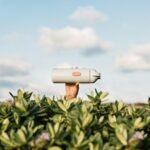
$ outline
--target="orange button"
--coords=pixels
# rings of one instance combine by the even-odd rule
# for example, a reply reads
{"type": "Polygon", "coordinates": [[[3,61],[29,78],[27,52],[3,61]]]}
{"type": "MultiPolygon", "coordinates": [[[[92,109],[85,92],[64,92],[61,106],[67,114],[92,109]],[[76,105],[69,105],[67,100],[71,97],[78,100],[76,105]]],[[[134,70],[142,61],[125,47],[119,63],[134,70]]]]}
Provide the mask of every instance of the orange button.
{"type": "Polygon", "coordinates": [[[72,72],[72,76],[80,76],[81,74],[81,72],[72,72]]]}

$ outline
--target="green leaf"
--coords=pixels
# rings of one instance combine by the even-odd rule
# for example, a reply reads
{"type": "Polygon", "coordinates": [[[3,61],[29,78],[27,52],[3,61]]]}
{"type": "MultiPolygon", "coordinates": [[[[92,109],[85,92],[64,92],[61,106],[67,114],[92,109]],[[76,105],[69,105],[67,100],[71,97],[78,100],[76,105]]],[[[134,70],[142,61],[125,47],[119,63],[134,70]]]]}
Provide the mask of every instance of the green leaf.
{"type": "Polygon", "coordinates": [[[102,99],[103,99],[109,95],[109,93],[107,92],[103,92],[101,93],[99,98],[102,99]]]}
{"type": "Polygon", "coordinates": [[[115,130],[116,135],[119,140],[123,145],[127,145],[127,131],[123,124],[121,124],[117,126],[115,130]]]}
{"type": "Polygon", "coordinates": [[[14,119],[16,124],[18,125],[20,120],[20,115],[19,117],[18,113],[14,112],[13,115],[14,119]]]}
{"type": "Polygon", "coordinates": [[[64,105],[61,101],[58,101],[57,104],[61,110],[63,110],[65,113],[67,111],[66,107],[64,105]]]}
{"type": "Polygon", "coordinates": [[[90,99],[89,100],[95,101],[95,98],[93,96],[89,95],[86,96],[90,99]]]}
{"type": "Polygon", "coordinates": [[[23,97],[27,100],[29,100],[31,98],[32,94],[32,91],[31,93],[29,92],[25,92],[23,95],[23,97]]]}
{"type": "Polygon", "coordinates": [[[84,118],[82,126],[84,127],[82,128],[84,128],[90,124],[93,119],[93,116],[90,114],[86,114],[88,115],[84,118]]]}
{"type": "Polygon", "coordinates": [[[15,146],[13,142],[9,139],[8,135],[4,132],[0,135],[0,141],[7,147],[14,147],[15,146]]]}
{"type": "Polygon", "coordinates": [[[3,131],[3,132],[7,130],[8,127],[10,122],[8,118],[4,119],[1,127],[1,131],[3,131]]]}
{"type": "Polygon", "coordinates": [[[96,134],[90,137],[90,142],[92,142],[94,147],[94,150],[102,150],[103,148],[103,141],[100,133],[98,131],[96,134]]]}
{"type": "Polygon", "coordinates": [[[144,127],[145,123],[141,121],[143,120],[141,119],[143,118],[139,117],[135,120],[134,125],[135,130],[136,129],[140,128],[139,129],[144,127]]]}
{"type": "Polygon", "coordinates": [[[82,142],[84,138],[84,133],[81,131],[80,131],[77,142],[77,145],[80,145],[82,142]]]}
{"type": "Polygon", "coordinates": [[[34,120],[29,120],[28,123],[28,129],[29,131],[33,129],[34,125],[34,120]]]}
{"type": "Polygon", "coordinates": [[[124,103],[121,101],[119,102],[118,103],[118,111],[119,111],[124,107],[124,103]]]}
{"type": "Polygon", "coordinates": [[[109,137],[109,133],[107,128],[105,126],[102,131],[102,133],[103,137],[108,138],[109,137]]]}
{"type": "Polygon", "coordinates": [[[47,125],[49,133],[51,138],[54,138],[55,136],[55,132],[51,124],[49,122],[47,125]]]}
{"type": "Polygon", "coordinates": [[[19,102],[15,102],[15,106],[18,110],[22,112],[26,112],[27,110],[23,103],[18,101],[19,102]]]}
{"type": "Polygon", "coordinates": [[[19,129],[16,134],[15,137],[16,137],[16,141],[21,144],[25,144],[27,141],[26,137],[24,133],[21,129],[19,129]]]}
{"type": "Polygon", "coordinates": [[[21,89],[19,89],[18,92],[18,98],[19,100],[23,99],[23,93],[21,89]]]}
{"type": "Polygon", "coordinates": [[[38,131],[43,129],[44,127],[44,125],[39,125],[35,127],[32,131],[33,135],[34,134],[38,131]]]}
{"type": "Polygon", "coordinates": [[[60,125],[61,124],[57,123],[54,125],[54,132],[57,133],[59,129],[60,125]]]}
{"type": "Polygon", "coordinates": [[[57,146],[52,146],[54,147],[49,147],[48,150],[63,150],[61,148],[57,146]]]}

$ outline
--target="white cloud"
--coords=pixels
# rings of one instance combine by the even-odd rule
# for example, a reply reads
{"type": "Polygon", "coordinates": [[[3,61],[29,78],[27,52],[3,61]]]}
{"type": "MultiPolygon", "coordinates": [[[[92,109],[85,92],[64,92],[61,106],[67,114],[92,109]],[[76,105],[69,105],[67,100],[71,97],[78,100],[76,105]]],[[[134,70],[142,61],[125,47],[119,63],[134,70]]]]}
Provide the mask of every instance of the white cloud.
{"type": "Polygon", "coordinates": [[[6,77],[8,78],[3,77],[5,78],[0,79],[0,92],[1,90],[0,95],[0,101],[1,99],[5,100],[9,98],[10,98],[9,92],[16,94],[16,91],[21,88],[26,88],[28,87],[30,83],[28,82],[27,81],[25,78],[17,79],[19,78],[14,78],[6,77]]]}
{"type": "Polygon", "coordinates": [[[53,68],[86,68],[87,66],[88,65],[84,66],[83,65],[81,66],[82,65],[78,66],[74,64],[75,65],[67,63],[61,63],[63,64],[59,64],[55,67],[53,68]]]}
{"type": "Polygon", "coordinates": [[[30,66],[29,64],[23,61],[16,58],[0,58],[0,77],[1,77],[5,76],[3,77],[10,76],[8,77],[17,76],[24,76],[29,74],[29,70],[30,66]]]}
{"type": "Polygon", "coordinates": [[[10,98],[9,92],[16,94],[16,91],[21,88],[22,89],[25,91],[28,90],[32,92],[32,91],[36,94],[53,96],[54,95],[64,95],[65,92],[61,89],[64,89],[64,84],[62,88],[57,85],[44,83],[40,80],[41,81],[36,81],[31,74],[31,65],[22,60],[15,58],[2,58],[1,56],[0,63],[0,100],[5,100],[9,98],[10,98]]]}
{"type": "Polygon", "coordinates": [[[16,82],[14,78],[3,78],[5,79],[0,79],[0,87],[5,88],[14,88],[18,87],[16,88],[22,87],[26,87],[28,85],[27,82],[23,81],[16,80],[16,82]]]}
{"type": "Polygon", "coordinates": [[[10,98],[9,94],[9,90],[7,89],[0,89],[1,93],[0,91],[0,101],[6,100],[10,98]]]}
{"type": "Polygon", "coordinates": [[[136,53],[136,54],[144,56],[149,55],[150,57],[150,43],[148,43],[144,44],[132,45],[129,50],[130,51],[136,53]]]}
{"type": "Polygon", "coordinates": [[[106,49],[111,47],[111,43],[103,40],[96,32],[95,30],[89,27],[84,28],[80,29],[81,28],[71,27],[70,26],[60,29],[53,29],[46,27],[41,28],[40,31],[40,42],[43,46],[47,48],[51,51],[55,50],[80,49],[86,49],[93,48],[106,49]]]}
{"type": "Polygon", "coordinates": [[[62,85],[52,84],[52,83],[48,85],[46,84],[40,84],[40,87],[39,84],[35,83],[30,83],[26,89],[27,90],[32,91],[36,94],[51,96],[57,96],[64,95],[64,88],[65,90],[64,85],[62,85]]]}
{"type": "Polygon", "coordinates": [[[31,68],[29,64],[22,60],[20,60],[16,58],[1,58],[0,61],[0,100],[5,100],[9,98],[10,98],[9,92],[11,92],[15,95],[18,89],[22,89],[25,91],[30,91],[36,94],[51,96],[57,96],[64,95],[65,91],[64,92],[65,86],[64,85],[60,85],[60,86],[56,84],[55,85],[51,83],[43,82],[46,80],[41,81],[41,80],[39,81],[33,78],[32,74],[29,72],[31,72],[31,68]]]}
{"type": "Polygon", "coordinates": [[[116,63],[118,69],[122,71],[128,72],[137,71],[150,71],[150,45],[149,43],[147,44],[143,44],[133,45],[128,49],[127,53],[124,54],[117,58],[116,63]]]}
{"type": "Polygon", "coordinates": [[[98,10],[92,6],[83,6],[85,7],[80,7],[69,17],[73,20],[78,20],[91,21],[95,21],[106,22],[108,19],[108,17],[98,10]]]}
{"type": "Polygon", "coordinates": [[[33,92],[33,94],[39,95],[43,96],[44,95],[52,97],[53,96],[64,96],[65,94],[65,86],[63,85],[56,85],[52,84],[48,85],[43,84],[39,84],[30,80],[30,82],[26,80],[21,81],[15,80],[12,84],[11,80],[9,84],[9,79],[8,81],[4,81],[8,84],[2,87],[2,84],[0,87],[0,100],[5,100],[10,98],[9,92],[10,92],[15,95],[16,95],[16,93],[18,89],[22,89],[24,91],[28,91],[33,92]]]}
{"type": "Polygon", "coordinates": [[[55,67],[56,68],[72,68],[72,66],[66,63],[62,63],[64,64],[60,64],[55,67]]]}
{"type": "Polygon", "coordinates": [[[6,34],[5,34],[2,39],[4,40],[2,41],[11,42],[15,42],[16,41],[18,37],[18,33],[16,32],[11,32],[6,34]]]}
{"type": "Polygon", "coordinates": [[[29,77],[31,65],[28,63],[15,57],[14,59],[13,57],[9,58],[1,57],[0,60],[0,91],[0,99],[4,98],[4,96],[6,100],[9,96],[9,90],[10,92],[14,92],[19,88],[23,88],[28,86],[28,83],[26,78],[29,77]]]}

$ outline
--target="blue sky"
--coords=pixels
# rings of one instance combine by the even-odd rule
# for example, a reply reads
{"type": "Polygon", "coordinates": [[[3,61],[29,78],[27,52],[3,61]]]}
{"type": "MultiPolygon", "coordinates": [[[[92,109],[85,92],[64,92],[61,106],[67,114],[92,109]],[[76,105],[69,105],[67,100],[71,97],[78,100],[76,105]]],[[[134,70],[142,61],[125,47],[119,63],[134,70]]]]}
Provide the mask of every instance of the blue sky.
{"type": "Polygon", "coordinates": [[[150,78],[150,32],[149,28],[150,22],[150,1],[132,0],[121,1],[117,0],[111,1],[110,0],[102,1],[97,0],[93,1],[89,0],[78,1],[54,0],[56,1],[42,0],[23,1],[17,0],[0,0],[0,92],[0,99],[9,98],[8,91],[16,92],[18,88],[28,89],[42,94],[46,94],[50,96],[55,95],[62,95],[65,93],[64,89],[64,85],[56,84],[52,84],[51,79],[51,74],[52,68],[59,66],[63,67],[69,65],[83,67],[94,68],[102,73],[102,79],[95,84],[85,85],[80,85],[80,91],[79,96],[83,96],[87,93],[95,88],[99,90],[108,91],[111,99],[121,99],[128,102],[142,101],[146,101],[150,93],[150,78]]]}

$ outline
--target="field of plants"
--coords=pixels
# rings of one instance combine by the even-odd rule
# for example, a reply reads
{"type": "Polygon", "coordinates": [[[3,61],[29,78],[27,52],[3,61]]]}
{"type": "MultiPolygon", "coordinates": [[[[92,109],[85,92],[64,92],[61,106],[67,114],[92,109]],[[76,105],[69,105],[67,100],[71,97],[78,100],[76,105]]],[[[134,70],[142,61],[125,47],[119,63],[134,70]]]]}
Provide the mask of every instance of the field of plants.
{"type": "Polygon", "coordinates": [[[24,92],[19,89],[17,95],[10,94],[13,100],[11,101],[0,102],[0,150],[150,150],[150,100],[145,104],[137,105],[139,104],[132,105],[126,104],[120,101],[110,102],[106,101],[108,93],[95,90],[88,95],[87,94],[87,99],[82,100],[81,98],[77,98],[72,100],[65,100],[61,97],[52,97],[52,98],[44,96],[40,97],[29,92],[24,92]]]}

